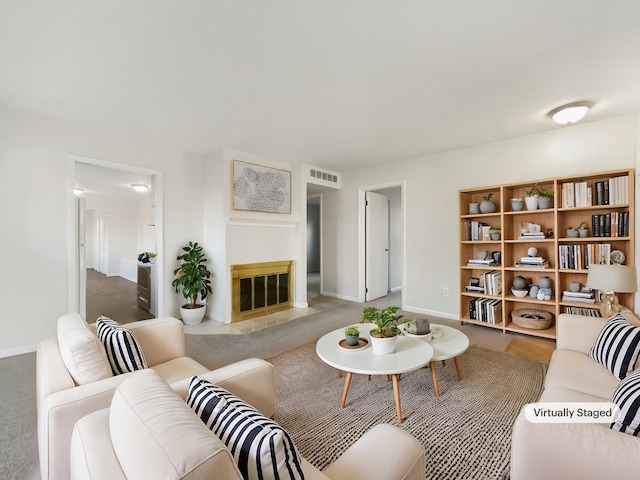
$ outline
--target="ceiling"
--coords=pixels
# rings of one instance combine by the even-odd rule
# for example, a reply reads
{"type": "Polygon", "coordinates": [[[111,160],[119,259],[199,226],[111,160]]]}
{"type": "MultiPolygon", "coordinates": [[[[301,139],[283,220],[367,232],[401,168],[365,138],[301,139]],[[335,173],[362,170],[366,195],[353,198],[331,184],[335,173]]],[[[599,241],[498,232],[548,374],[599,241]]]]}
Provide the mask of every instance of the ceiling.
{"type": "Polygon", "coordinates": [[[519,1],[339,0],[308,1],[288,0],[207,0],[67,1],[25,0],[0,4],[0,106],[41,115],[71,126],[80,126],[110,135],[123,135],[192,153],[206,153],[224,145],[288,163],[303,162],[341,172],[487,143],[562,127],[553,124],[546,113],[560,104],[586,99],[596,104],[584,121],[594,121],[640,111],[640,1],[558,0],[519,1]]]}
{"type": "Polygon", "coordinates": [[[129,202],[153,204],[153,189],[154,181],[150,175],[79,162],[75,162],[75,182],[74,187],[83,190],[81,196],[85,198],[108,200],[116,200],[120,202],[129,202]],[[146,185],[150,187],[147,192],[138,192],[133,189],[133,185],[146,185]]]}

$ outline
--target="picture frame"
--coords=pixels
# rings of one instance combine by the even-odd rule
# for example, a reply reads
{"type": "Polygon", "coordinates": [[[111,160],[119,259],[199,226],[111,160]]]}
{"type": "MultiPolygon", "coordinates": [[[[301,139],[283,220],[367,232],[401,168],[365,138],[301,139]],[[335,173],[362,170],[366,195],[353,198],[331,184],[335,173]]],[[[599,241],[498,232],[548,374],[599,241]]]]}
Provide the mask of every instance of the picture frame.
{"type": "Polygon", "coordinates": [[[291,171],[264,166],[238,160],[233,160],[232,179],[233,209],[245,211],[287,214],[291,214],[291,171]]]}

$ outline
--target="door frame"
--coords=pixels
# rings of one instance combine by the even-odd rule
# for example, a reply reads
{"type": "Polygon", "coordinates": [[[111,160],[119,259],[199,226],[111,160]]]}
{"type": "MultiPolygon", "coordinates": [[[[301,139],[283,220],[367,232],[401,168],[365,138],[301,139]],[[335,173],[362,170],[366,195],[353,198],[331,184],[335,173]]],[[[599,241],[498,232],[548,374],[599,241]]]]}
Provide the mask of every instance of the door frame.
{"type": "Polygon", "coordinates": [[[155,194],[155,238],[157,249],[156,261],[157,302],[156,317],[165,316],[164,300],[163,243],[163,171],[122,164],[75,155],[68,155],[67,196],[68,196],[67,211],[68,226],[67,230],[68,234],[67,242],[68,246],[68,303],[67,308],[69,313],[78,312],[81,306],[80,298],[80,280],[78,272],[79,265],[77,260],[75,234],[77,226],[75,211],[75,196],[73,192],[75,181],[75,163],[84,163],[112,169],[144,174],[151,176],[154,182],[155,194]]]}
{"type": "MultiPolygon", "coordinates": [[[[358,234],[357,238],[358,246],[358,274],[357,278],[358,286],[358,302],[364,303],[366,298],[366,254],[365,231],[365,192],[381,190],[398,187],[400,188],[401,204],[401,213],[403,222],[402,243],[403,247],[402,256],[402,284],[404,289],[406,277],[406,205],[405,180],[401,181],[366,186],[358,187],[358,234]]],[[[400,296],[404,298],[402,291],[400,296]]]]}

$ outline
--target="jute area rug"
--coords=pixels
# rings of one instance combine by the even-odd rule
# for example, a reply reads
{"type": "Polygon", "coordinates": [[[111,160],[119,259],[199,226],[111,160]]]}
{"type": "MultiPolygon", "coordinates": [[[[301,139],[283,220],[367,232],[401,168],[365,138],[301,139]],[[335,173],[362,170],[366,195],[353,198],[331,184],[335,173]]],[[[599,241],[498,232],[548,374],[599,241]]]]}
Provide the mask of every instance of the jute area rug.
{"type": "MultiPolygon", "coordinates": [[[[374,376],[369,381],[365,375],[354,375],[345,408],[339,408],[344,382],[343,378],[337,378],[337,371],[322,362],[315,353],[315,341],[268,359],[275,366],[276,382],[275,418],[291,435],[302,456],[322,471],[377,422],[394,424],[414,435],[426,449],[426,479],[500,479],[509,477],[512,426],[523,405],[537,400],[542,392],[547,365],[519,357],[471,346],[460,358],[463,379],[459,382],[453,361],[448,361],[444,368],[439,361],[437,370],[441,396],[435,397],[430,371],[424,368],[401,376],[400,389],[403,423],[397,423],[392,384],[385,376],[374,376]]],[[[393,455],[394,446],[381,442],[379,448],[371,452],[372,456],[393,455]]]]}

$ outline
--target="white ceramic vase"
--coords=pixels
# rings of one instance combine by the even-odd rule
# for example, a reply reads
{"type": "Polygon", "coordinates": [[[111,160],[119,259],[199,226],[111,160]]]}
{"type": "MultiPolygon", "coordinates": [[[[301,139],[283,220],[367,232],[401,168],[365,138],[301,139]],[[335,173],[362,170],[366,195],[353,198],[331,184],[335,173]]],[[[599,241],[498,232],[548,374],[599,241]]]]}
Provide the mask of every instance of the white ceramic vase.
{"type": "Polygon", "coordinates": [[[199,308],[185,308],[184,305],[180,307],[180,312],[183,323],[187,325],[196,324],[200,323],[204,317],[206,310],[206,305],[200,305],[199,303],[199,308]]]}
{"type": "Polygon", "coordinates": [[[381,355],[386,355],[395,353],[398,336],[397,335],[392,337],[378,337],[370,336],[371,345],[374,354],[381,355]]]}
{"type": "Polygon", "coordinates": [[[538,209],[538,197],[539,196],[536,195],[532,196],[526,196],[525,198],[525,202],[527,210],[534,210],[538,209]]]}

